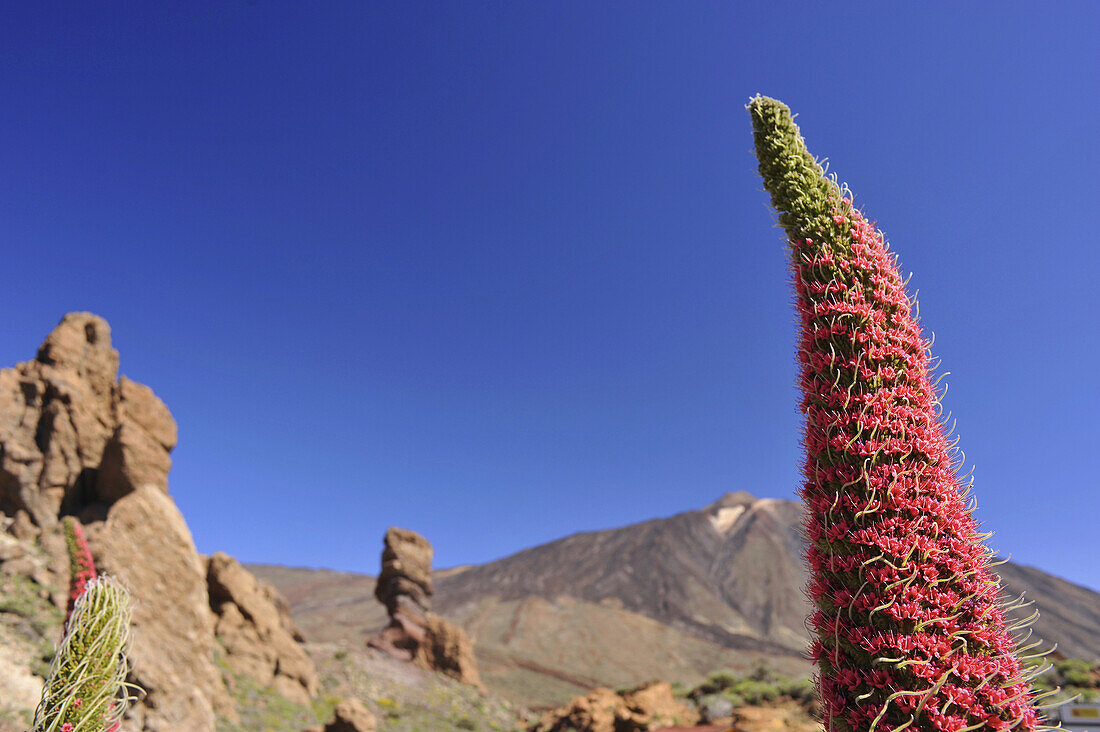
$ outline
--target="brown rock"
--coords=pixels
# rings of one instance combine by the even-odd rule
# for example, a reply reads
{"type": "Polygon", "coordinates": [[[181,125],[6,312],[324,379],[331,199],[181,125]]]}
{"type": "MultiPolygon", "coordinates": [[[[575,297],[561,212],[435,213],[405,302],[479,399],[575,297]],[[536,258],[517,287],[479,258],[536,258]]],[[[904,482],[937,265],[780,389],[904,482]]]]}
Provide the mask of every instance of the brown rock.
{"type": "Polygon", "coordinates": [[[324,732],[374,732],[376,728],[376,720],[369,710],[359,701],[354,699],[340,701],[335,708],[334,718],[323,727],[324,732]]]}
{"type": "Polygon", "coordinates": [[[567,704],[544,714],[535,725],[530,728],[533,732],[616,732],[616,721],[626,709],[622,697],[609,688],[598,688],[583,696],[574,698],[567,704]]]}
{"type": "Polygon", "coordinates": [[[417,659],[420,646],[424,641],[432,591],[431,576],[432,547],[426,538],[410,530],[392,527],[385,532],[382,568],[375,587],[375,596],[385,606],[390,617],[390,624],[367,643],[371,646],[383,651],[396,659],[410,662],[417,659]]]}
{"type": "MultiPolygon", "coordinates": [[[[26,541],[37,539],[43,556],[3,557],[4,571],[28,574],[39,583],[61,590],[68,568],[58,515],[71,512],[82,517],[99,569],[119,577],[135,595],[132,679],[148,692],[143,702],[134,707],[127,729],[213,731],[216,714],[236,720],[236,712],[213,660],[215,619],[207,594],[207,564],[198,556],[186,525],[167,492],[167,479],[178,428],[167,407],[149,388],[118,375],[119,355],[111,346],[111,329],[103,319],[88,313],[71,313],[49,334],[34,360],[0,371],[0,513],[13,518],[3,524],[8,534],[26,541]]],[[[285,695],[299,700],[317,685],[312,665],[293,641],[295,632],[283,602],[266,587],[245,582],[231,591],[218,618],[236,651],[234,664],[264,678],[285,695]],[[246,637],[273,647],[247,651],[246,637]]]]}
{"type": "Polygon", "coordinates": [[[377,649],[398,660],[409,662],[416,660],[419,646],[424,641],[426,617],[422,614],[411,614],[400,610],[390,616],[390,622],[381,632],[367,640],[368,646],[377,649]]]}
{"type": "Polygon", "coordinates": [[[29,579],[33,576],[38,568],[38,566],[30,557],[24,556],[0,563],[0,571],[6,574],[14,576],[20,576],[29,579]]]}
{"type": "Polygon", "coordinates": [[[403,605],[410,604],[424,612],[430,609],[430,598],[432,594],[431,566],[434,552],[428,540],[419,534],[410,530],[392,527],[385,534],[381,573],[378,578],[375,593],[378,600],[384,604],[392,615],[403,605]]]}
{"type": "Polygon", "coordinates": [[[673,725],[694,725],[699,719],[696,711],[675,699],[670,683],[653,681],[621,694],[606,688],[598,688],[586,695],[575,698],[566,705],[546,713],[530,728],[532,732],[641,732],[663,729],[673,725]]]}
{"type": "Polygon", "coordinates": [[[0,372],[0,511],[12,515],[25,510],[36,525],[50,528],[55,522],[64,502],[80,501],[82,494],[90,490],[105,446],[115,427],[114,390],[118,367],[118,353],[111,347],[109,326],[103,319],[88,313],[71,313],[52,331],[38,351],[37,358],[0,372]]]}
{"type": "Polygon", "coordinates": [[[623,694],[629,716],[626,719],[637,725],[639,730],[652,729],[659,729],[663,726],[684,724],[689,725],[699,722],[699,716],[695,709],[676,699],[670,683],[662,681],[651,681],[623,694]]]}
{"type": "Polygon", "coordinates": [[[121,421],[134,424],[146,433],[164,450],[169,451],[176,446],[178,438],[177,424],[164,402],[155,395],[151,388],[122,376],[119,380],[119,404],[121,421]]]}
{"type": "Polygon", "coordinates": [[[216,713],[232,719],[237,716],[214,661],[214,620],[207,594],[206,568],[195,549],[190,532],[172,500],[160,489],[144,484],[112,505],[107,521],[87,527],[88,538],[99,569],[122,580],[135,594],[131,659],[133,681],[146,691],[145,702],[132,710],[139,729],[151,731],[184,729],[195,732],[214,732],[216,713]]]}
{"type": "Polygon", "coordinates": [[[148,387],[122,377],[119,382],[117,407],[118,425],[105,447],[95,487],[96,496],[101,502],[112,503],[142,485],[149,484],[167,492],[167,476],[171,466],[170,452],[177,440],[177,426],[166,406],[148,387]]]}
{"type": "Polygon", "coordinates": [[[40,532],[39,528],[34,524],[26,510],[18,510],[13,520],[8,528],[8,532],[17,539],[24,541],[32,541],[39,536],[40,532]]]}
{"type": "Polygon", "coordinates": [[[60,407],[72,428],[77,456],[82,466],[90,466],[96,463],[111,432],[113,405],[119,362],[118,352],[111,346],[111,329],[105,320],[90,313],[69,313],[46,339],[37,355],[38,372],[47,384],[43,391],[47,401],[60,407]]]}
{"type": "Polygon", "coordinates": [[[274,606],[279,617],[279,623],[293,638],[297,643],[305,643],[305,638],[293,620],[290,610],[290,604],[284,595],[272,584],[257,577],[256,579],[261,589],[274,606]]]}
{"type": "Polygon", "coordinates": [[[733,728],[739,732],[819,732],[823,726],[819,720],[815,720],[805,707],[795,702],[784,702],[768,706],[754,707],[742,707],[733,711],[733,728]]]}
{"type": "Polygon", "coordinates": [[[215,631],[226,651],[225,662],[235,671],[248,676],[264,686],[270,686],[291,702],[307,706],[318,689],[318,676],[314,664],[295,639],[300,636],[285,610],[285,599],[280,607],[278,593],[268,585],[259,581],[233,558],[220,552],[209,558],[207,566],[207,583],[211,608],[217,617],[215,631]]]}
{"type": "Polygon", "coordinates": [[[110,504],[146,482],[167,491],[167,474],[171,464],[168,454],[176,442],[176,425],[166,407],[148,388],[118,375],[119,355],[111,345],[111,329],[104,319],[89,313],[69,313],[47,337],[35,359],[0,372],[0,512],[15,516],[24,511],[36,526],[52,528],[61,512],[78,513],[91,503],[110,504]]]}
{"type": "Polygon", "coordinates": [[[440,672],[463,683],[483,688],[474,654],[473,645],[463,629],[434,613],[430,612],[425,615],[424,637],[418,649],[416,660],[422,667],[440,672]]]}
{"type": "Polygon", "coordinates": [[[23,543],[12,537],[0,535],[0,563],[15,559],[20,559],[27,555],[27,551],[23,543]]]}

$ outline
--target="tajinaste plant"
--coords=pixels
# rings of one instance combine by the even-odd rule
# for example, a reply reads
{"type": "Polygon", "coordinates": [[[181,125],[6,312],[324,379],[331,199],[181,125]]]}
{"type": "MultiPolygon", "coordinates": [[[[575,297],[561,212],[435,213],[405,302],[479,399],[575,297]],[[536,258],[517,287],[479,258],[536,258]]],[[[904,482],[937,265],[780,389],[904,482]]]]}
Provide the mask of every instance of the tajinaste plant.
{"type": "Polygon", "coordinates": [[[804,496],[811,582],[808,592],[814,603],[812,657],[816,660],[825,727],[830,732],[965,732],[969,730],[1035,730],[1039,724],[1028,682],[1037,671],[1024,671],[1012,633],[1027,625],[1008,626],[998,580],[990,571],[991,558],[967,500],[969,489],[957,475],[956,452],[941,422],[937,391],[930,379],[929,343],[923,338],[896,261],[881,233],[853,205],[851,197],[810,155],[786,105],[759,95],[749,103],[760,173],[788,239],[801,328],[800,358],[805,424],[804,496]]]}
{"type": "Polygon", "coordinates": [[[70,593],[66,615],[66,625],[72,613],[76,601],[83,593],[88,583],[97,576],[93,558],[81,525],[73,516],[65,516],[62,521],[70,567],[70,593]]]}
{"type": "Polygon", "coordinates": [[[128,696],[126,652],[129,640],[131,608],[130,596],[120,583],[108,577],[99,577],[89,582],[78,599],[66,626],[66,632],[54,659],[35,714],[33,732],[100,732],[118,730],[128,696]]]}

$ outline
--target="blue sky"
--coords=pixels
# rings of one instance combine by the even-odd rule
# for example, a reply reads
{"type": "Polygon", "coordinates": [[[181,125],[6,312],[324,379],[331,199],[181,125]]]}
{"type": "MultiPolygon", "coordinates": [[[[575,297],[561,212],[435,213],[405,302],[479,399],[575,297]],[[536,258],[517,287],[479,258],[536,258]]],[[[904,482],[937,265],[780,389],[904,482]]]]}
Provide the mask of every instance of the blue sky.
{"type": "Polygon", "coordinates": [[[376,572],[385,527],[413,527],[435,543],[438,567],[485,561],[578,531],[616,526],[703,506],[731,489],[772,497],[795,496],[800,452],[794,353],[795,328],[783,244],[755,170],[746,101],[760,91],[793,107],[814,154],[825,158],[900,254],[951,387],[946,400],[975,476],[979,515],[998,550],[1072,580],[1100,589],[1100,497],[1096,226],[1100,85],[1100,5],[1000,3],[994,15],[981,3],[880,4],[758,3],[302,3],[254,2],[7,4],[0,15],[0,238],[5,260],[0,365],[25,360],[67,310],[92,310],[111,322],[124,373],[155,388],[181,425],[170,486],[203,552],[225,550],[245,560],[376,572]]]}

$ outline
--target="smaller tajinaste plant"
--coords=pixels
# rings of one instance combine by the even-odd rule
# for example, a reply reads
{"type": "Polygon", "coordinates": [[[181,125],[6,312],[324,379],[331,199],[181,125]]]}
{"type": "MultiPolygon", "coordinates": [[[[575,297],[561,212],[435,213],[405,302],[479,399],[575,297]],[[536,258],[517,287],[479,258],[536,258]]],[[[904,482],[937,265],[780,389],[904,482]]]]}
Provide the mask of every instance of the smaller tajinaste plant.
{"type": "Polygon", "coordinates": [[[108,732],[119,729],[128,697],[126,652],[130,638],[131,596],[119,582],[109,577],[97,577],[86,584],[75,605],[66,625],[66,630],[44,686],[41,700],[36,710],[33,732],[108,732]]]}
{"type": "Polygon", "coordinates": [[[70,593],[66,615],[66,625],[73,611],[76,601],[84,592],[88,583],[97,577],[94,561],[81,524],[73,516],[65,516],[62,521],[70,565],[70,593]]]}

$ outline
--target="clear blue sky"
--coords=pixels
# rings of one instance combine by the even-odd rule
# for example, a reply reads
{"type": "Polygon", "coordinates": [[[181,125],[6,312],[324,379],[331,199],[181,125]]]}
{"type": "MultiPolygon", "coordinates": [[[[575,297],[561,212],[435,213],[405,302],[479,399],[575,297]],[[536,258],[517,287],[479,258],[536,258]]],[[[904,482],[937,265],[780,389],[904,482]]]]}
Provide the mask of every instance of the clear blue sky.
{"type": "Polygon", "coordinates": [[[225,550],[245,560],[376,572],[385,527],[410,526],[433,540],[439,566],[490,560],[573,532],[615,526],[703,506],[731,489],[772,497],[794,497],[800,459],[792,310],[783,244],[756,174],[746,101],[759,91],[791,104],[815,154],[825,157],[900,253],[951,384],[947,400],[975,475],[979,514],[998,551],[1098,589],[1100,550],[1097,229],[1100,116],[1100,6],[1096,2],[891,4],[751,3],[315,3],[218,1],[185,3],[8,3],[0,11],[0,239],[4,255],[2,365],[26,360],[66,310],[91,310],[110,320],[125,374],[156,389],[180,423],[170,487],[203,551],[225,550]]]}

